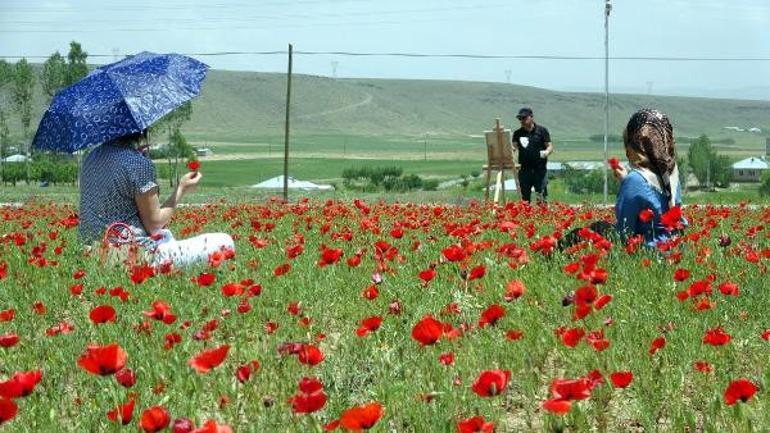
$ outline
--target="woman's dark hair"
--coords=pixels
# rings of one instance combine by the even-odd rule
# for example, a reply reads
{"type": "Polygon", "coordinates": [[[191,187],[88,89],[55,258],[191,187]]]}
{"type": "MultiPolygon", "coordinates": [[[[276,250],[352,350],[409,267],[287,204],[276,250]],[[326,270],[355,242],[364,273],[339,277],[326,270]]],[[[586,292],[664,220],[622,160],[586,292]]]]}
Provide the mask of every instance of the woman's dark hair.
{"type": "Polygon", "coordinates": [[[642,109],[633,114],[623,134],[625,146],[631,150],[633,154],[639,157],[637,164],[652,171],[659,177],[664,192],[668,197],[672,196],[670,177],[676,166],[675,142],[673,134],[673,128],[667,115],[657,110],[651,109],[642,109]]]}
{"type": "Polygon", "coordinates": [[[132,146],[136,147],[136,144],[147,137],[147,129],[137,132],[111,140],[108,144],[119,146],[132,146]]]}

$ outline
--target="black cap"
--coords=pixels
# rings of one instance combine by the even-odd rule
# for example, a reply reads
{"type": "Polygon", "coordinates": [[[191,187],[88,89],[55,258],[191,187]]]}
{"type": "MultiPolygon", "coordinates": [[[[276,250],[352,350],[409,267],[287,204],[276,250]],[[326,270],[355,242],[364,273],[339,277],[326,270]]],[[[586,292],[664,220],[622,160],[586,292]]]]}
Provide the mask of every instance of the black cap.
{"type": "Polygon", "coordinates": [[[533,112],[531,108],[525,107],[520,109],[516,117],[520,120],[523,118],[530,116],[533,116],[533,112]]]}

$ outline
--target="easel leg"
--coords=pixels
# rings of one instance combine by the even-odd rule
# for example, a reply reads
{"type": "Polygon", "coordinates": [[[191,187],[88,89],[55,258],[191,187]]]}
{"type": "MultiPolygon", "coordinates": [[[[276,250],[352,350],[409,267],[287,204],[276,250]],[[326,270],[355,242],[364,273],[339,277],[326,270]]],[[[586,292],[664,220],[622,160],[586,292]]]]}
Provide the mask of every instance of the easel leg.
{"type": "Polygon", "coordinates": [[[488,203],[489,199],[489,194],[491,175],[491,169],[487,167],[486,174],[486,182],[485,193],[484,197],[485,203],[488,203]]]}
{"type": "Polygon", "coordinates": [[[501,168],[500,173],[500,186],[502,193],[501,204],[505,204],[506,199],[505,182],[504,168],[501,168]]]}

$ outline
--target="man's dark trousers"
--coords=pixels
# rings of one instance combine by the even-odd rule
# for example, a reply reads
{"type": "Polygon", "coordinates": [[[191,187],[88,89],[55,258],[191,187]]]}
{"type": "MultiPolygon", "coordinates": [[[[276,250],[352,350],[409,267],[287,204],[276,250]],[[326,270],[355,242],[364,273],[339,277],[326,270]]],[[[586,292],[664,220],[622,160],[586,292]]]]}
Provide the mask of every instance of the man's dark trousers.
{"type": "Polygon", "coordinates": [[[545,165],[541,167],[529,168],[522,168],[519,172],[519,185],[521,189],[522,199],[526,201],[531,201],[531,190],[533,186],[536,192],[541,196],[543,201],[546,201],[547,197],[547,169],[545,165]]]}

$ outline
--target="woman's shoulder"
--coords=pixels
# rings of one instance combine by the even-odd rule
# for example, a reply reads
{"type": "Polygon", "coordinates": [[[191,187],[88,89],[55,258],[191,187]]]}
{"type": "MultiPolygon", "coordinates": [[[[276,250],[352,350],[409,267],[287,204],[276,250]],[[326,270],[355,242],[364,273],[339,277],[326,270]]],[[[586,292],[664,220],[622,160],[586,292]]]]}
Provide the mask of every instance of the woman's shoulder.
{"type": "Polygon", "coordinates": [[[642,188],[647,186],[647,182],[643,175],[639,171],[635,170],[630,170],[626,176],[622,179],[621,186],[623,188],[642,188]]]}

